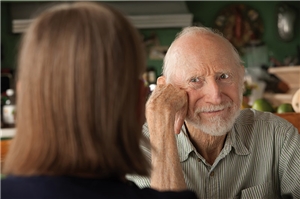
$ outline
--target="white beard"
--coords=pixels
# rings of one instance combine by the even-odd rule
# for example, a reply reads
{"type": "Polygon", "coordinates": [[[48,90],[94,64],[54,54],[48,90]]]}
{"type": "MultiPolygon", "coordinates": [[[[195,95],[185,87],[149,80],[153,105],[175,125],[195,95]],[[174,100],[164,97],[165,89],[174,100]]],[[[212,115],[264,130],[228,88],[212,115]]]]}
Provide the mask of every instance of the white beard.
{"type": "Polygon", "coordinates": [[[212,136],[221,136],[226,134],[230,131],[233,126],[236,119],[239,116],[240,112],[240,107],[235,104],[231,103],[233,102],[227,102],[229,103],[218,105],[211,105],[206,107],[202,107],[197,109],[192,116],[189,116],[185,119],[196,128],[197,128],[203,132],[212,136]],[[229,107],[229,113],[226,117],[216,116],[211,117],[207,118],[201,118],[198,114],[202,112],[215,111],[226,109],[228,109],[229,107]]]}

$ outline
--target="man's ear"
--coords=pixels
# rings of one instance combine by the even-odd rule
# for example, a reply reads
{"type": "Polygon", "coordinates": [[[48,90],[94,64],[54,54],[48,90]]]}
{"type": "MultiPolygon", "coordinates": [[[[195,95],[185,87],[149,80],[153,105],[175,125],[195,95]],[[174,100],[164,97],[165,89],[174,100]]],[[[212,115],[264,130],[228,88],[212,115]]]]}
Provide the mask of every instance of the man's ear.
{"type": "Polygon", "coordinates": [[[150,92],[149,88],[145,83],[143,80],[139,80],[139,93],[138,97],[137,112],[137,116],[138,120],[141,124],[142,125],[145,121],[145,107],[148,96],[150,92]]]}
{"type": "Polygon", "coordinates": [[[157,78],[157,85],[161,85],[166,84],[166,80],[165,76],[161,76],[157,78]]]}

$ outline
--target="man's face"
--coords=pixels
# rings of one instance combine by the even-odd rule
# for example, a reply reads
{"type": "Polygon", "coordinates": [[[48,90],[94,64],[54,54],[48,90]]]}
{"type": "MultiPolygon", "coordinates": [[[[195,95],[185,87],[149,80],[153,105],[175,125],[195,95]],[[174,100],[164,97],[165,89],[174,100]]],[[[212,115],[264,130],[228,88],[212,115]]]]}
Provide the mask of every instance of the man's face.
{"type": "Polygon", "coordinates": [[[188,95],[188,114],[186,120],[189,124],[199,129],[203,132],[212,135],[218,136],[226,134],[232,127],[235,120],[239,113],[242,96],[243,68],[237,65],[233,57],[231,49],[222,39],[209,35],[199,38],[191,36],[188,36],[193,38],[181,38],[185,40],[178,54],[176,63],[182,63],[181,67],[177,67],[176,78],[175,82],[187,91],[188,95]]]}

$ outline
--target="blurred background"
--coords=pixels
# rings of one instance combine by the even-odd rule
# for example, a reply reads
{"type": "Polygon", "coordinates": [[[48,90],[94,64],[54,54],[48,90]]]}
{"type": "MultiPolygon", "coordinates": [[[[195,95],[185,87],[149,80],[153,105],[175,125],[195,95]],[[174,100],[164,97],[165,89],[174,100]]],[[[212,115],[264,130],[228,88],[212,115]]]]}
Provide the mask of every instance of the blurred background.
{"type": "MultiPolygon", "coordinates": [[[[238,50],[245,63],[246,70],[245,84],[246,90],[244,95],[248,105],[252,106],[255,100],[262,97],[268,99],[274,107],[285,102],[290,102],[295,91],[300,88],[300,1],[294,1],[150,1],[105,1],[123,12],[134,24],[140,32],[142,41],[147,52],[147,70],[144,77],[151,89],[155,88],[156,78],[161,75],[161,69],[165,53],[178,32],[184,27],[193,25],[211,27],[219,30],[238,50]]],[[[1,114],[3,114],[3,105],[13,105],[15,96],[11,90],[15,91],[15,75],[17,52],[20,39],[35,15],[50,5],[61,3],[62,1],[51,2],[47,1],[1,1],[1,114]]]]}

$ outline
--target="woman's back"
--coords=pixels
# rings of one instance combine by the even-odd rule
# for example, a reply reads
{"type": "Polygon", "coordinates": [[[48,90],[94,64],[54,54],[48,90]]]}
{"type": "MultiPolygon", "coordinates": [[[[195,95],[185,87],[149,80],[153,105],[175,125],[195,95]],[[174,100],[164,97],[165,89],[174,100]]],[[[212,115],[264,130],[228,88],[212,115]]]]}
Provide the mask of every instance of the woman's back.
{"type": "Polygon", "coordinates": [[[24,177],[10,176],[1,181],[1,186],[2,198],[9,199],[22,199],[26,198],[35,199],[74,199],[78,198],[85,199],[90,199],[94,198],[101,199],[117,199],[121,198],[140,199],[158,199],[162,198],[166,199],[171,198],[182,198],[189,199],[196,198],[195,194],[191,191],[175,192],[161,192],[148,188],[141,189],[132,182],[128,181],[123,182],[117,179],[111,178],[107,178],[103,179],[79,177],[61,176],[38,176],[24,177]]]}

